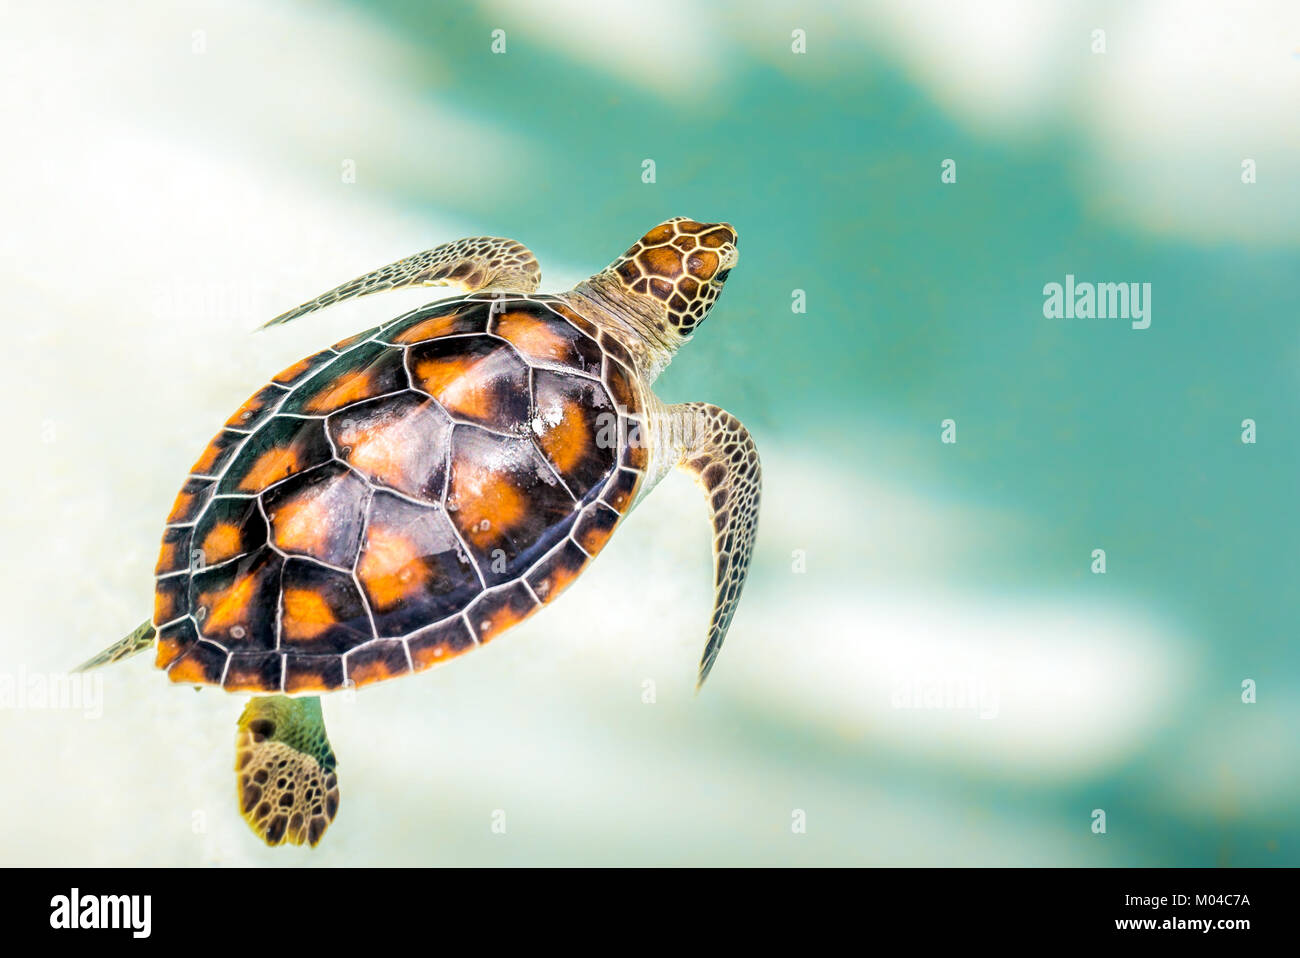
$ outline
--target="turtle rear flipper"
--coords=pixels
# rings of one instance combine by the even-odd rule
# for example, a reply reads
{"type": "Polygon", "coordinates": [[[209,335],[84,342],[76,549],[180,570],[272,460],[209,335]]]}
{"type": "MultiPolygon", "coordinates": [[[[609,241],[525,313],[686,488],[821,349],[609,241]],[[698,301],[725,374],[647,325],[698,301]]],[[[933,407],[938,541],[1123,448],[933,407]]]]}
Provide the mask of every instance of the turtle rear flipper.
{"type": "Polygon", "coordinates": [[[75,668],[74,672],[83,672],[127,658],[152,647],[157,636],[150,620],[146,620],[131,633],[103,651],[75,668]]]}
{"type": "Polygon", "coordinates": [[[318,697],[299,698],[277,695],[252,698],[238,721],[235,768],[241,813],[250,826],[269,846],[283,843],[316,845],[338,811],[339,799],[335,757],[329,743],[318,697]]]}

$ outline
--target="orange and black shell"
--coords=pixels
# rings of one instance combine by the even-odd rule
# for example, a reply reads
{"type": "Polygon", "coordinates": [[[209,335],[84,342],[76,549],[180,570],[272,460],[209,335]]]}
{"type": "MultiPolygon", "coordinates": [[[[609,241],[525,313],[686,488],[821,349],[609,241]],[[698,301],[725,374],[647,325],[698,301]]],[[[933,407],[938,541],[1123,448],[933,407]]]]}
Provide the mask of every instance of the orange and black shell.
{"type": "Polygon", "coordinates": [[[477,295],[432,304],[306,358],[282,372],[237,410],[196,461],[168,518],[156,571],[157,664],[176,682],[222,685],[228,691],[301,693],[360,685],[423,670],[486,642],[557,596],[600,550],[636,497],[647,466],[640,388],[631,359],[622,345],[555,298],[477,295]]]}

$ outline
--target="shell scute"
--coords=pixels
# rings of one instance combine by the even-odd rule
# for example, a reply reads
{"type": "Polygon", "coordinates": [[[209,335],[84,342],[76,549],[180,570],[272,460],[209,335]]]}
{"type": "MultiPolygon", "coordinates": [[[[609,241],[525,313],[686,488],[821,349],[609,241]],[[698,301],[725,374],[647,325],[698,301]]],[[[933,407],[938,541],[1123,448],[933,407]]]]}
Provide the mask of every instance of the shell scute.
{"type": "Polygon", "coordinates": [[[340,655],[373,637],[367,610],[352,576],[302,559],[290,559],[285,564],[280,593],[280,622],[279,647],[284,651],[307,655],[340,655]]]}
{"type": "Polygon", "coordinates": [[[323,464],[332,458],[332,452],[325,433],[323,420],[278,415],[272,418],[246,439],[217,485],[218,494],[234,493],[257,494],[293,475],[323,464]]]}
{"type": "Polygon", "coordinates": [[[538,608],[537,601],[527,587],[520,581],[513,581],[499,587],[487,590],[474,601],[466,611],[466,618],[481,645],[521,621],[538,608]]]}
{"type": "Polygon", "coordinates": [[[408,345],[445,337],[486,332],[490,307],[482,303],[458,301],[447,304],[438,304],[420,309],[385,326],[380,337],[382,341],[397,345],[408,345]]]}
{"type": "Polygon", "coordinates": [[[350,683],[358,687],[407,674],[412,671],[406,645],[402,640],[377,640],[356,648],[347,654],[345,661],[347,677],[350,683]]]}
{"type": "Polygon", "coordinates": [[[287,654],[285,658],[285,667],[283,688],[286,693],[295,693],[336,689],[345,685],[343,661],[339,656],[287,654]]]}
{"type": "Polygon", "coordinates": [[[575,510],[575,500],[531,441],[509,439],[470,428],[458,428],[453,437],[446,511],[473,556],[487,586],[515,579],[563,536],[575,510]]]}
{"type": "Polygon", "coordinates": [[[564,590],[582,572],[590,558],[573,540],[565,538],[559,546],[534,566],[526,575],[526,580],[534,593],[542,602],[550,602],[564,590]]]}
{"type": "Polygon", "coordinates": [[[600,332],[598,340],[603,351],[610,357],[629,369],[635,368],[635,363],[631,354],[618,339],[606,332],[600,332]]]}
{"type": "Polygon", "coordinates": [[[422,506],[381,491],[374,494],[365,539],[356,570],[374,616],[376,631],[380,637],[398,637],[459,611],[481,589],[474,570],[458,539],[447,514],[441,506],[422,506]]]}
{"type": "Polygon", "coordinates": [[[292,387],[301,382],[322,366],[336,358],[337,353],[331,349],[325,349],[302,359],[288,367],[272,378],[271,383],[279,386],[292,387]]]}
{"type": "Polygon", "coordinates": [[[332,345],[331,349],[338,353],[342,353],[377,335],[380,330],[378,326],[346,338],[332,345]]]}
{"type": "Polygon", "coordinates": [[[242,652],[230,654],[222,685],[227,691],[256,692],[270,688],[277,689],[281,686],[284,666],[284,656],[277,652],[242,652]]]}
{"type": "Polygon", "coordinates": [[[620,513],[625,513],[630,507],[641,479],[641,474],[629,470],[620,468],[604,487],[601,500],[620,513]]]}
{"type": "Polygon", "coordinates": [[[189,566],[196,569],[218,565],[261,548],[267,542],[267,526],[255,498],[241,497],[214,497],[193,528],[193,535],[188,554],[189,566]]]}
{"type": "Polygon", "coordinates": [[[177,495],[167,519],[167,524],[176,524],[193,523],[213,493],[216,481],[212,479],[189,477],[177,495]]]}
{"type": "Polygon", "coordinates": [[[165,576],[188,569],[191,564],[190,548],[193,535],[193,526],[178,526],[165,528],[158,558],[155,568],[155,576],[165,576]]]}
{"type": "Polygon", "coordinates": [[[155,667],[165,669],[198,642],[198,636],[194,622],[187,617],[159,629],[155,658],[155,667]]]}
{"type": "Polygon", "coordinates": [[[611,358],[605,368],[603,381],[619,410],[625,414],[635,412],[638,406],[637,397],[633,376],[628,367],[611,358]]]}
{"type": "Polygon", "coordinates": [[[416,671],[421,671],[439,664],[476,647],[477,643],[463,616],[457,615],[420,630],[409,637],[406,642],[416,671]]]}
{"type": "Polygon", "coordinates": [[[288,388],[271,382],[247,400],[226,422],[227,428],[248,431],[253,430],[275,412],[281,401],[289,392],[288,388]]]}
{"type": "Polygon", "coordinates": [[[168,676],[172,682],[190,684],[219,684],[225,671],[228,655],[222,648],[205,641],[199,640],[188,647],[185,652],[174,660],[167,669],[168,676]]]}
{"type": "Polygon", "coordinates": [[[153,619],[154,626],[158,626],[174,621],[189,612],[190,580],[187,573],[183,572],[156,579],[153,619]]]}
{"type": "Polygon", "coordinates": [[[546,299],[545,304],[546,308],[558,315],[580,332],[599,345],[600,330],[589,320],[582,316],[562,301],[551,299],[546,299]]]}
{"type": "Polygon", "coordinates": [[[527,364],[506,344],[487,335],[462,338],[433,340],[411,347],[407,356],[412,382],[416,388],[431,396],[455,419],[506,433],[519,431],[528,420],[530,411],[527,364]]]}
{"type": "Polygon", "coordinates": [[[445,487],[447,450],[452,424],[448,415],[433,399],[410,391],[391,398],[359,403],[329,418],[327,426],[338,456],[376,488],[391,488],[409,497],[433,503],[440,501],[445,487]]]}
{"type": "Polygon", "coordinates": [[[588,375],[599,376],[603,360],[603,351],[595,340],[549,310],[534,306],[530,308],[517,308],[495,315],[489,328],[492,333],[510,342],[519,353],[532,363],[559,366],[588,375]]]}
{"type": "Polygon", "coordinates": [[[619,463],[621,467],[642,471],[647,470],[649,463],[649,450],[644,433],[644,426],[636,419],[628,418],[625,422],[625,434],[619,454],[619,463]]]}
{"type": "Polygon", "coordinates": [[[336,567],[350,568],[355,560],[364,524],[364,513],[370,492],[365,482],[341,463],[331,462],[319,468],[294,476],[262,496],[263,507],[270,522],[271,538],[277,550],[289,555],[307,556],[336,567]]]}
{"type": "Polygon", "coordinates": [[[281,414],[327,415],[358,402],[395,392],[407,388],[408,381],[400,352],[383,343],[365,343],[335,358],[316,372],[287,398],[280,407],[281,414]]]}
{"type": "Polygon", "coordinates": [[[282,558],[265,547],[248,556],[212,569],[201,569],[193,574],[190,585],[192,613],[201,637],[212,641],[227,649],[244,651],[276,649],[276,614],[282,558]]]}
{"type": "Polygon", "coordinates": [[[615,464],[620,440],[619,417],[608,393],[599,383],[577,377],[557,375],[545,370],[535,370],[534,375],[535,415],[533,429],[539,446],[575,497],[582,499],[594,486],[603,481],[615,464]]]}
{"type": "Polygon", "coordinates": [[[573,538],[589,555],[594,555],[601,550],[612,534],[622,517],[618,511],[602,502],[596,502],[588,506],[583,512],[574,529],[573,538]]]}
{"type": "Polygon", "coordinates": [[[245,433],[230,430],[223,430],[209,443],[191,467],[191,476],[217,476],[223,471],[245,440],[245,433]]]}

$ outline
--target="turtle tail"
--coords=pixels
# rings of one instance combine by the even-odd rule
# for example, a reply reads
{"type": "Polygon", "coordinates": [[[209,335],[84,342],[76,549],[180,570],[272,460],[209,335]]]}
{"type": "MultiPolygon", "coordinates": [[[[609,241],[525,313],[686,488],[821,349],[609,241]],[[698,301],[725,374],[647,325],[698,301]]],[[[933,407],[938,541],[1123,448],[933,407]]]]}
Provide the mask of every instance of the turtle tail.
{"type": "Polygon", "coordinates": [[[83,672],[127,658],[152,647],[156,634],[151,622],[146,620],[131,633],[114,644],[77,667],[74,672],[83,672]]]}

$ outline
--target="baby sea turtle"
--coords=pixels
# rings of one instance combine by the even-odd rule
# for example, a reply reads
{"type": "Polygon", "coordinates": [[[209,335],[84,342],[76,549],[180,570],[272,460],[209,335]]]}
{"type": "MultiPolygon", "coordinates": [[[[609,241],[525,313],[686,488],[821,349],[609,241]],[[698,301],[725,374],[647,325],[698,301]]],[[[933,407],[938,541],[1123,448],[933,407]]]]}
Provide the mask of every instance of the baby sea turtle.
{"type": "Polygon", "coordinates": [[[254,694],[238,722],[235,765],[241,813],[266,843],[316,844],[339,808],[336,761],[324,727],[319,694],[421,671],[483,644],[551,601],[584,570],[624,517],[675,464],[693,474],[707,494],[713,527],[715,601],[698,682],[705,680],[720,649],[747,575],[757,524],[761,477],[756,447],[738,419],[705,402],[665,406],[650,386],[706,316],[737,260],[735,229],[676,217],[655,227],[610,266],[561,295],[537,295],[541,271],[533,254],[517,242],[496,238],[468,238],[420,253],[344,284],[267,323],[282,324],[344,299],[407,286],[453,286],[467,295],[431,304],[340,342],[285,369],[238,409],[198,458],[176,499],[163,532],[152,619],[80,668],[96,667],[156,646],[156,664],[176,682],[254,694]]]}

